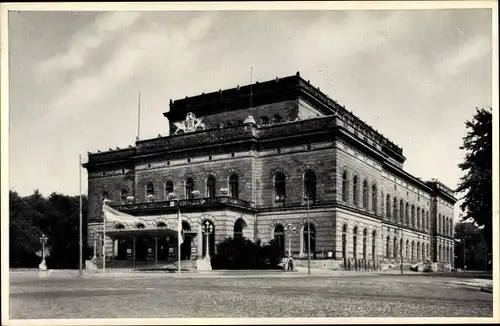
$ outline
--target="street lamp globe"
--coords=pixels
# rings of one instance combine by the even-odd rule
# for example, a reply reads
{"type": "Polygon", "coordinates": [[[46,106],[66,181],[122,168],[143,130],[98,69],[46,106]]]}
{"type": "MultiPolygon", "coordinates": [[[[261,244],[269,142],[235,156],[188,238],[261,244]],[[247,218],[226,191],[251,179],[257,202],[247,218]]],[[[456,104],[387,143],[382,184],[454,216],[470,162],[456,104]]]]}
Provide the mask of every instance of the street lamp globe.
{"type": "Polygon", "coordinates": [[[40,264],[39,265],[39,269],[42,270],[47,270],[47,268],[45,260],[45,246],[48,240],[44,233],[42,235],[40,238],[40,239],[42,246],[42,260],[40,264]]]}

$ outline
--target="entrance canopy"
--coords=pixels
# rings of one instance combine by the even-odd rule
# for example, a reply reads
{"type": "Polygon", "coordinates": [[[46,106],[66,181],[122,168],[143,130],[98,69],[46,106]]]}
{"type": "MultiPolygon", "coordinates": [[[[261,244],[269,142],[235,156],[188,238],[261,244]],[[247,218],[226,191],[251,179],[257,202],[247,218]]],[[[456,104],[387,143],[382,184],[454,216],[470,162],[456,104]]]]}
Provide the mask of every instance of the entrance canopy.
{"type": "Polygon", "coordinates": [[[116,229],[106,230],[106,236],[121,238],[121,237],[146,236],[165,236],[178,237],[178,231],[171,229],[163,227],[161,228],[150,228],[120,229],[116,229]]]}

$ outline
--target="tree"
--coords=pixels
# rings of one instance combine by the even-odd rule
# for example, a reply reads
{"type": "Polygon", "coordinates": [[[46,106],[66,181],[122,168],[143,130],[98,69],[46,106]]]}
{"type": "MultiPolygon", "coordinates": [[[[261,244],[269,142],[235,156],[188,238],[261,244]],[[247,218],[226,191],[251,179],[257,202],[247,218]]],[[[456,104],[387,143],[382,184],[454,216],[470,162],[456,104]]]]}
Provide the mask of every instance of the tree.
{"type": "Polygon", "coordinates": [[[463,268],[464,264],[464,257],[465,259],[465,264],[468,270],[483,270],[485,266],[484,260],[487,253],[485,243],[482,232],[474,223],[468,222],[463,222],[455,224],[455,239],[460,240],[460,242],[455,242],[455,266],[458,267],[463,268]]]}
{"type": "MultiPolygon", "coordinates": [[[[33,194],[22,198],[14,191],[10,191],[10,218],[9,222],[10,240],[10,266],[35,267],[41,262],[36,253],[41,250],[40,235],[45,234],[48,240],[47,244],[51,249],[51,254],[47,259],[47,267],[52,268],[78,268],[79,254],[79,197],[53,193],[48,198],[44,198],[36,189],[33,194]]],[[[86,225],[87,205],[87,198],[83,196],[83,225],[86,225]]],[[[86,228],[83,228],[83,239],[84,251],[86,246],[86,228]]]]}
{"type": "Polygon", "coordinates": [[[472,219],[481,229],[490,253],[492,249],[492,114],[491,110],[477,109],[473,117],[472,121],[466,121],[465,125],[468,130],[467,134],[463,139],[463,145],[459,148],[466,151],[464,162],[458,165],[461,170],[466,172],[461,178],[456,192],[464,192],[463,202],[459,207],[466,213],[462,216],[462,220],[472,219]]]}
{"type": "Polygon", "coordinates": [[[16,191],[9,191],[9,230],[10,236],[9,250],[10,266],[36,267],[40,262],[39,258],[36,256],[36,252],[41,250],[40,237],[42,233],[37,223],[43,218],[42,214],[35,210],[28,204],[24,198],[19,196],[16,191]]]}

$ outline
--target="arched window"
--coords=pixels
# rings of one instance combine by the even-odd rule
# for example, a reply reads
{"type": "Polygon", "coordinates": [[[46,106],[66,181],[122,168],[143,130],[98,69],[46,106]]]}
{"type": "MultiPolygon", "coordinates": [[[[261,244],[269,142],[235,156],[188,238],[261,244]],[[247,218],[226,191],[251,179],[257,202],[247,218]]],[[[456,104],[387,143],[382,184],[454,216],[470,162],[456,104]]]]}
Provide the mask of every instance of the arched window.
{"type": "Polygon", "coordinates": [[[411,246],[411,260],[413,264],[415,261],[415,243],[416,242],[412,241],[411,246]]]}
{"type": "Polygon", "coordinates": [[[444,234],[447,235],[448,235],[448,224],[449,226],[448,222],[448,218],[446,217],[445,216],[445,220],[444,227],[445,225],[444,230],[445,228],[444,234]]]}
{"type": "Polygon", "coordinates": [[[450,227],[449,225],[450,230],[449,228],[450,232],[449,230],[450,233],[450,235],[449,233],[450,237],[454,237],[454,231],[453,222],[452,218],[450,218],[449,223],[450,227]]]}
{"type": "Polygon", "coordinates": [[[285,238],[284,227],[280,224],[279,224],[275,226],[273,233],[273,239],[275,244],[279,250],[281,257],[285,257],[285,241],[284,236],[285,238]]]}
{"type": "Polygon", "coordinates": [[[420,207],[417,207],[417,212],[416,227],[419,228],[420,228],[420,207]]]}
{"type": "Polygon", "coordinates": [[[146,186],[146,193],[147,201],[149,202],[154,201],[154,185],[152,183],[148,183],[146,186]]]}
{"type": "Polygon", "coordinates": [[[372,234],[372,260],[375,261],[376,261],[376,231],[373,231],[372,234]]]}
{"type": "Polygon", "coordinates": [[[415,208],[413,204],[411,207],[411,226],[414,227],[415,227],[415,208]]]}
{"type": "Polygon", "coordinates": [[[122,189],[120,195],[121,202],[122,204],[126,204],[127,199],[128,195],[128,191],[126,189],[122,189]]]}
{"type": "Polygon", "coordinates": [[[390,196],[391,195],[387,194],[386,201],[386,218],[389,219],[391,218],[391,213],[390,200],[390,196]]]}
{"type": "Polygon", "coordinates": [[[264,126],[269,124],[269,120],[268,117],[263,116],[262,118],[261,116],[261,125],[262,125],[264,126]]]}
{"type": "Polygon", "coordinates": [[[356,206],[358,206],[359,202],[359,197],[358,190],[359,192],[358,185],[358,177],[355,175],[353,178],[353,204],[356,206]]]}
{"type": "Polygon", "coordinates": [[[368,185],[368,181],[365,179],[363,182],[363,207],[364,209],[368,209],[369,192],[368,185]]]}
{"type": "Polygon", "coordinates": [[[385,199],[384,194],[385,193],[381,192],[381,216],[384,217],[386,213],[385,209],[384,208],[384,203],[385,199]]]}
{"type": "Polygon", "coordinates": [[[286,182],[285,175],[281,173],[277,173],[275,176],[275,195],[276,193],[275,201],[277,202],[281,202],[285,201],[286,195],[286,182]]]}
{"type": "Polygon", "coordinates": [[[425,230],[425,212],[423,208],[421,211],[421,229],[424,230],[425,230]]]}
{"type": "Polygon", "coordinates": [[[403,224],[404,222],[404,204],[402,199],[400,200],[399,209],[399,223],[403,224]]]}
{"type": "Polygon", "coordinates": [[[172,181],[170,180],[168,180],[165,184],[165,196],[167,199],[170,193],[174,193],[174,186],[172,181]]]}
{"type": "Polygon", "coordinates": [[[208,198],[212,198],[215,197],[216,191],[216,180],[214,176],[211,175],[207,177],[206,184],[206,193],[208,198]]]}
{"type": "Polygon", "coordinates": [[[438,214],[437,223],[437,232],[439,235],[440,231],[441,219],[441,214],[438,214]]]}
{"type": "Polygon", "coordinates": [[[390,258],[390,238],[391,237],[387,236],[386,241],[386,258],[390,258]]]}
{"type": "Polygon", "coordinates": [[[245,221],[241,218],[238,218],[235,222],[234,226],[233,231],[234,238],[242,238],[243,236],[243,230],[247,225],[245,221]]]}
{"type": "Polygon", "coordinates": [[[430,225],[430,220],[429,213],[427,210],[426,215],[427,220],[426,227],[427,225],[427,229],[428,231],[431,226],[430,225]]]}
{"type": "Polygon", "coordinates": [[[427,242],[426,247],[426,254],[427,254],[426,258],[429,257],[430,258],[429,244],[427,242]]]}
{"type": "Polygon", "coordinates": [[[276,123],[280,123],[282,120],[281,116],[277,114],[276,113],[273,117],[273,122],[276,123]]]}
{"type": "Polygon", "coordinates": [[[115,229],[119,229],[117,230],[124,229],[125,228],[123,224],[117,224],[115,227],[115,229]]]}
{"type": "Polygon", "coordinates": [[[357,243],[358,227],[354,227],[353,232],[353,258],[356,259],[357,259],[357,243]]]}
{"type": "Polygon", "coordinates": [[[310,248],[311,257],[315,257],[316,246],[315,235],[315,228],[313,224],[311,223],[308,227],[307,223],[304,227],[303,237],[304,249],[304,250],[307,254],[309,248],[308,243],[308,237],[309,227],[310,229],[310,240],[311,250],[310,248]]]}
{"type": "Polygon", "coordinates": [[[397,207],[398,206],[397,202],[397,198],[395,196],[393,199],[393,220],[396,221],[398,220],[397,207]]]}
{"type": "Polygon", "coordinates": [[[344,202],[348,202],[349,192],[349,183],[348,176],[346,171],[344,171],[342,175],[342,199],[344,202]]]}
{"type": "Polygon", "coordinates": [[[367,231],[365,228],[363,231],[363,238],[362,242],[363,248],[363,258],[366,262],[367,258],[367,231]]]}
{"type": "Polygon", "coordinates": [[[316,199],[316,176],[314,172],[310,170],[309,170],[305,173],[304,178],[304,194],[305,198],[307,198],[313,203],[315,203],[316,199]]]}
{"type": "Polygon", "coordinates": [[[141,229],[145,228],[145,225],[142,223],[137,223],[136,226],[136,228],[141,229]]]}
{"type": "Polygon", "coordinates": [[[394,236],[393,243],[393,258],[397,259],[398,247],[397,238],[395,237],[394,236]]]}
{"type": "Polygon", "coordinates": [[[410,225],[410,221],[409,206],[408,201],[405,206],[405,223],[406,225],[410,225]]]}
{"type": "Polygon", "coordinates": [[[402,253],[403,255],[403,240],[401,237],[399,246],[398,250],[398,254],[396,255],[401,259],[399,260],[403,260],[402,253]]]}
{"type": "Polygon", "coordinates": [[[406,241],[406,250],[405,257],[407,261],[410,258],[409,255],[410,244],[408,238],[406,241]]]}
{"type": "Polygon", "coordinates": [[[377,213],[377,188],[375,184],[373,184],[372,187],[372,211],[375,213],[377,213]]]}
{"type": "Polygon", "coordinates": [[[194,182],[192,178],[188,178],[185,183],[185,198],[190,199],[194,198],[192,193],[194,190],[194,182]]]}
{"type": "Polygon", "coordinates": [[[166,227],[166,224],[162,222],[158,222],[160,223],[157,223],[157,228],[162,228],[166,227]]]}
{"type": "Polygon", "coordinates": [[[344,261],[348,258],[347,255],[347,230],[348,228],[346,224],[344,224],[342,230],[342,254],[344,261]]]}
{"type": "Polygon", "coordinates": [[[235,198],[239,198],[239,179],[237,174],[231,174],[230,178],[229,179],[229,185],[230,197],[235,198]]]}

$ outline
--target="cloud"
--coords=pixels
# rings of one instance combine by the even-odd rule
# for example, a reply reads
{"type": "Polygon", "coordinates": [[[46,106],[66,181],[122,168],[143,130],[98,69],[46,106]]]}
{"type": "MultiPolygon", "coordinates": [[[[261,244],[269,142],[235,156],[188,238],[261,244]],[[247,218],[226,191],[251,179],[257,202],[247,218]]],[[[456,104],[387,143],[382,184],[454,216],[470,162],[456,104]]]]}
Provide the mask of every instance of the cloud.
{"type": "Polygon", "coordinates": [[[106,13],[96,19],[93,25],[87,29],[76,34],[73,38],[66,52],[57,55],[39,63],[35,68],[35,74],[38,76],[43,76],[47,74],[56,74],[67,71],[81,68],[85,63],[85,61],[93,51],[97,49],[104,43],[115,35],[119,31],[129,28],[137,21],[141,14],[138,12],[114,12],[112,13],[106,13]]]}
{"type": "MultiPolygon", "coordinates": [[[[68,84],[53,101],[50,105],[45,118],[52,121],[54,117],[63,122],[65,117],[79,115],[82,110],[91,110],[96,107],[94,103],[103,99],[109,94],[113,93],[120,85],[130,82],[141,74],[141,70],[146,66],[155,65],[164,60],[171,53],[182,48],[189,47],[194,41],[201,39],[213,24],[207,16],[198,16],[189,21],[185,28],[179,28],[170,34],[164,26],[152,23],[145,31],[129,31],[121,44],[96,73],[78,77],[68,84]]],[[[190,58],[186,55],[184,60],[176,55],[176,67],[190,58]]],[[[115,25],[111,24],[115,31],[119,28],[115,25]]],[[[100,30],[105,29],[102,24],[100,30]]],[[[116,18],[112,20],[116,23],[116,18]]]]}
{"type": "Polygon", "coordinates": [[[437,63],[437,68],[442,75],[456,75],[469,64],[474,61],[484,59],[485,56],[491,53],[491,41],[486,38],[482,37],[480,38],[470,38],[456,51],[445,53],[446,57],[437,63]]]}

